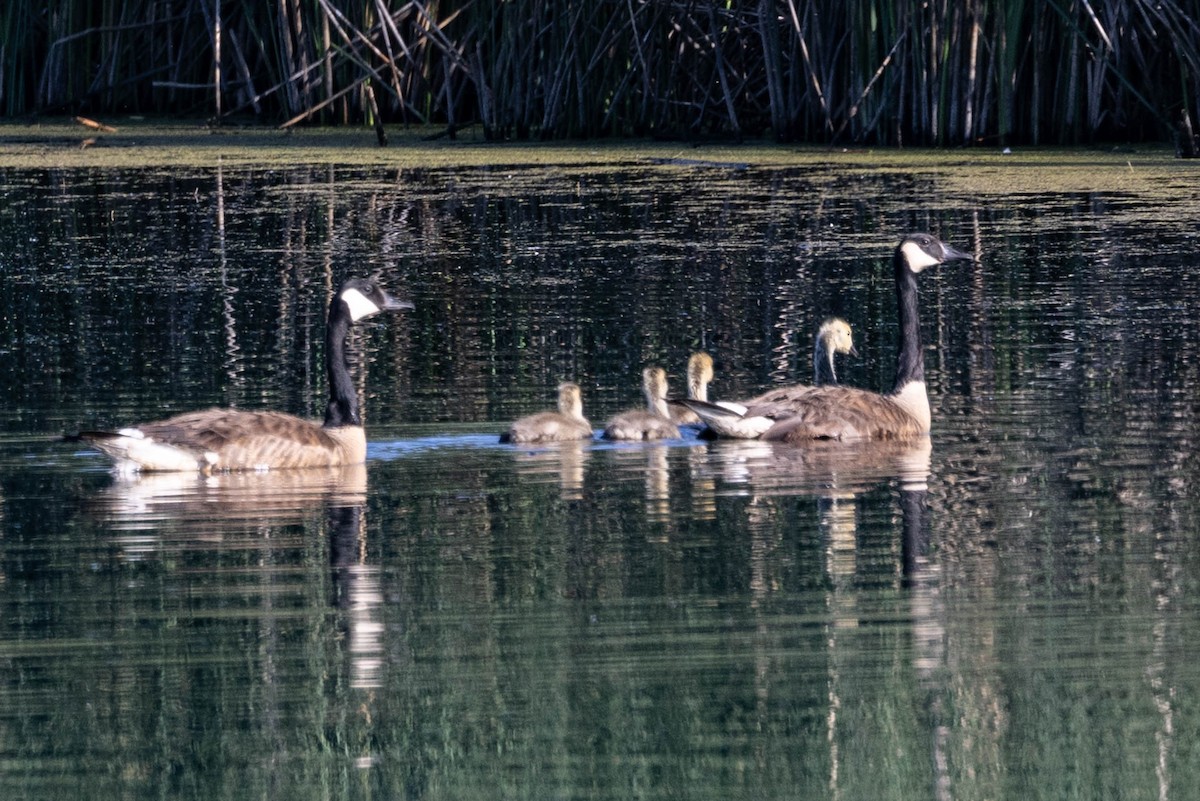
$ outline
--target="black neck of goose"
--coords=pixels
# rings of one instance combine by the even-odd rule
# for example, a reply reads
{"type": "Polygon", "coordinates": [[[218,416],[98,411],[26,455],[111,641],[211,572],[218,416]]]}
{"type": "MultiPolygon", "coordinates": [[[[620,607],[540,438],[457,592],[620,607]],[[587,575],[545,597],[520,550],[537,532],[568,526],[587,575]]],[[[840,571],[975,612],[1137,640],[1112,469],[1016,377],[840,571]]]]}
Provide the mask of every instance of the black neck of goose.
{"type": "Polygon", "coordinates": [[[903,254],[897,250],[894,259],[894,264],[900,332],[900,338],[895,381],[893,392],[899,392],[907,384],[913,382],[924,382],[924,360],[921,339],[918,301],[917,276],[908,266],[903,254]]]}
{"type": "Polygon", "coordinates": [[[346,341],[350,326],[349,313],[344,302],[335,298],[327,326],[326,345],[326,355],[330,397],[324,420],[324,427],[362,426],[359,413],[357,394],[347,363],[346,341]]]}

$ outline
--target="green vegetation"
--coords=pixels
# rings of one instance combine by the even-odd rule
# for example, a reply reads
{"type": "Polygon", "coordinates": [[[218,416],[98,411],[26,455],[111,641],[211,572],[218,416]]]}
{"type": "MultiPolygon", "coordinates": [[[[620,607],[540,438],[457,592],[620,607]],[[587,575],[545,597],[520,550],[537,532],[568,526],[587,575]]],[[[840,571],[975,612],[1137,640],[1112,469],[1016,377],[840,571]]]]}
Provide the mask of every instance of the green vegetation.
{"type": "Polygon", "coordinates": [[[12,0],[0,7],[0,112],[6,116],[132,113],[200,117],[217,122],[254,119],[286,127],[300,123],[433,125],[450,138],[465,126],[478,126],[487,140],[644,136],[684,139],[770,136],[780,141],[946,146],[1178,140],[1182,153],[1195,154],[1190,125],[1200,93],[1200,0],[933,0],[921,4],[880,0],[408,0],[284,0],[277,3],[165,0],[12,0]]]}

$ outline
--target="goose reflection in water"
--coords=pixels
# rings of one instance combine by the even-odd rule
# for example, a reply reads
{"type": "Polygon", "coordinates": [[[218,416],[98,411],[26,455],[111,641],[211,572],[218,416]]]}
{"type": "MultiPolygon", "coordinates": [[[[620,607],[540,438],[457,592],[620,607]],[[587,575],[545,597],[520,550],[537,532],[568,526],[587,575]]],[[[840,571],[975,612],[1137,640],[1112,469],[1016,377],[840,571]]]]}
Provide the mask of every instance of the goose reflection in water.
{"type": "MultiPolygon", "coordinates": [[[[383,628],[378,619],[382,598],[379,567],[366,562],[366,526],[367,470],[364,464],[322,469],[219,473],[205,476],[194,473],[152,473],[121,476],[94,498],[89,510],[115,531],[114,540],[128,562],[144,562],[185,550],[195,554],[206,546],[227,550],[286,549],[289,541],[274,532],[315,522],[323,516],[328,531],[332,604],[344,613],[338,618],[348,649],[352,687],[371,688],[381,685],[383,628]]],[[[278,568],[271,560],[267,573],[278,568]]]]}
{"type": "Polygon", "coordinates": [[[244,524],[288,525],[300,522],[322,506],[363,504],[366,498],[367,476],[366,465],[360,464],[315,469],[216,473],[208,475],[180,472],[117,474],[112,484],[93,499],[93,512],[121,531],[156,530],[163,536],[176,531],[188,536],[219,538],[225,533],[242,533],[244,524]]]}
{"type": "Polygon", "coordinates": [[[899,480],[901,486],[924,487],[929,475],[931,456],[931,441],[927,436],[909,440],[867,440],[843,442],[818,442],[801,446],[757,440],[717,440],[708,446],[706,459],[697,462],[693,469],[717,479],[727,493],[759,495],[806,494],[821,496],[837,491],[860,492],[886,481],[899,480]]]}
{"type": "Polygon", "coordinates": [[[346,635],[351,663],[350,687],[357,689],[368,689],[382,686],[384,625],[377,617],[383,603],[383,597],[379,565],[368,564],[366,557],[367,537],[364,504],[350,505],[331,505],[328,510],[330,529],[330,557],[334,604],[345,613],[339,619],[346,635]]]}
{"type": "Polygon", "coordinates": [[[837,745],[842,742],[843,674],[854,672],[855,634],[860,622],[859,509],[861,495],[883,483],[896,485],[901,519],[901,578],[898,587],[906,590],[913,670],[927,690],[925,703],[929,716],[940,724],[933,726],[938,786],[946,782],[946,718],[936,678],[945,664],[945,611],[941,595],[940,574],[930,551],[926,499],[931,466],[931,442],[928,436],[906,441],[869,441],[798,446],[773,442],[728,440],[714,442],[692,454],[693,488],[708,486],[712,492],[750,496],[747,512],[752,538],[751,591],[759,601],[774,590],[771,555],[776,549],[766,539],[779,530],[775,520],[780,508],[775,499],[809,495],[816,500],[827,581],[828,704],[829,788],[842,786],[845,760],[837,745]]]}

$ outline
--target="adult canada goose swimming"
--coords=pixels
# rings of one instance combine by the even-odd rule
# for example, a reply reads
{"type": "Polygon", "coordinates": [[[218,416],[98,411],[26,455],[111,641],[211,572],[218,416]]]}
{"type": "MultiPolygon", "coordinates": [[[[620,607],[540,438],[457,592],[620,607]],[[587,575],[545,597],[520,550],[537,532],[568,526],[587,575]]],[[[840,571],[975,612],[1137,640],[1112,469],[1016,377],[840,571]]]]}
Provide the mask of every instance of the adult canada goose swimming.
{"type": "Polygon", "coordinates": [[[616,416],[607,425],[602,435],[605,439],[616,440],[650,440],[672,438],[678,438],[680,434],[678,429],[670,420],[666,401],[667,389],[667,375],[661,367],[648,367],[643,372],[643,389],[648,408],[626,411],[616,416]]]}
{"type": "Polygon", "coordinates": [[[88,431],[71,438],[85,441],[113,459],[119,470],[220,472],[225,471],[331,467],[365,462],[366,444],[355,388],[346,361],[346,338],[351,325],[380,312],[414,308],[411,302],[395,300],[373,281],[353,277],[342,284],[330,305],[326,335],[326,355],[330,397],[323,424],[276,412],[211,409],[181,414],[167,419],[112,431],[88,431]]]}
{"type": "Polygon", "coordinates": [[[951,261],[973,261],[973,257],[946,244],[928,233],[914,233],[904,237],[894,251],[893,266],[897,296],[900,339],[895,381],[891,393],[881,394],[849,387],[829,386],[815,388],[797,398],[793,415],[777,420],[760,413],[760,409],[750,407],[740,414],[723,406],[692,406],[711,428],[738,426],[750,431],[757,430],[762,439],[793,442],[853,439],[900,439],[927,435],[931,425],[931,414],[924,379],[924,360],[920,334],[917,277],[925,269],[951,261]]]}
{"type": "MultiPolygon", "coordinates": [[[[724,437],[729,438],[752,439],[759,437],[771,421],[790,417],[796,413],[798,400],[815,387],[837,384],[835,357],[839,354],[858,355],[853,343],[851,326],[841,318],[828,318],[819,328],[815,339],[813,355],[813,383],[777,387],[748,400],[738,402],[724,401],[714,404],[728,410],[731,414],[711,413],[705,420],[709,430],[700,432],[702,438],[724,437]],[[746,413],[749,408],[755,408],[755,415],[747,418],[746,413]]],[[[695,408],[692,400],[671,400],[673,408],[683,407],[690,411],[695,408]]]]}
{"type": "Polygon", "coordinates": [[[507,431],[500,435],[500,442],[529,443],[590,439],[594,433],[590,424],[583,414],[581,390],[577,383],[565,382],[558,386],[558,410],[538,413],[520,418],[512,423],[507,431]]]}
{"type": "MultiPolygon", "coordinates": [[[[687,399],[703,401],[708,401],[707,389],[708,385],[712,380],[714,375],[712,356],[703,352],[696,352],[689,357],[687,369],[687,399]]],[[[680,405],[671,404],[668,409],[670,418],[675,424],[697,424],[701,423],[699,416],[694,412],[680,405]]]]}

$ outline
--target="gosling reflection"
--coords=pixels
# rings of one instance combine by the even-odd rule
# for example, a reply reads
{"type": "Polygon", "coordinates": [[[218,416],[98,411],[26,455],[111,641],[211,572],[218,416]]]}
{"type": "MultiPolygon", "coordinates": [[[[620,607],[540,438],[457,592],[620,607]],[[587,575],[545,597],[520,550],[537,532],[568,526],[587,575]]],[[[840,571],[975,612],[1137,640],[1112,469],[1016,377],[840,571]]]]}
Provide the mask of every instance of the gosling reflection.
{"type": "Polygon", "coordinates": [[[670,486],[668,446],[658,442],[651,442],[639,447],[617,449],[609,451],[614,464],[619,471],[627,473],[641,473],[644,484],[643,496],[646,520],[653,522],[666,522],[670,520],[670,486]]]}
{"type": "Polygon", "coordinates": [[[562,500],[579,501],[583,495],[585,466],[592,452],[587,442],[580,440],[570,440],[553,443],[545,443],[534,449],[522,449],[514,452],[517,473],[525,479],[537,483],[557,482],[560,488],[562,500]]]}
{"type": "Polygon", "coordinates": [[[855,593],[855,580],[858,562],[858,506],[856,494],[846,492],[831,492],[828,496],[819,499],[819,523],[825,555],[825,566],[831,589],[829,605],[835,627],[858,627],[857,603],[855,593]]]}

